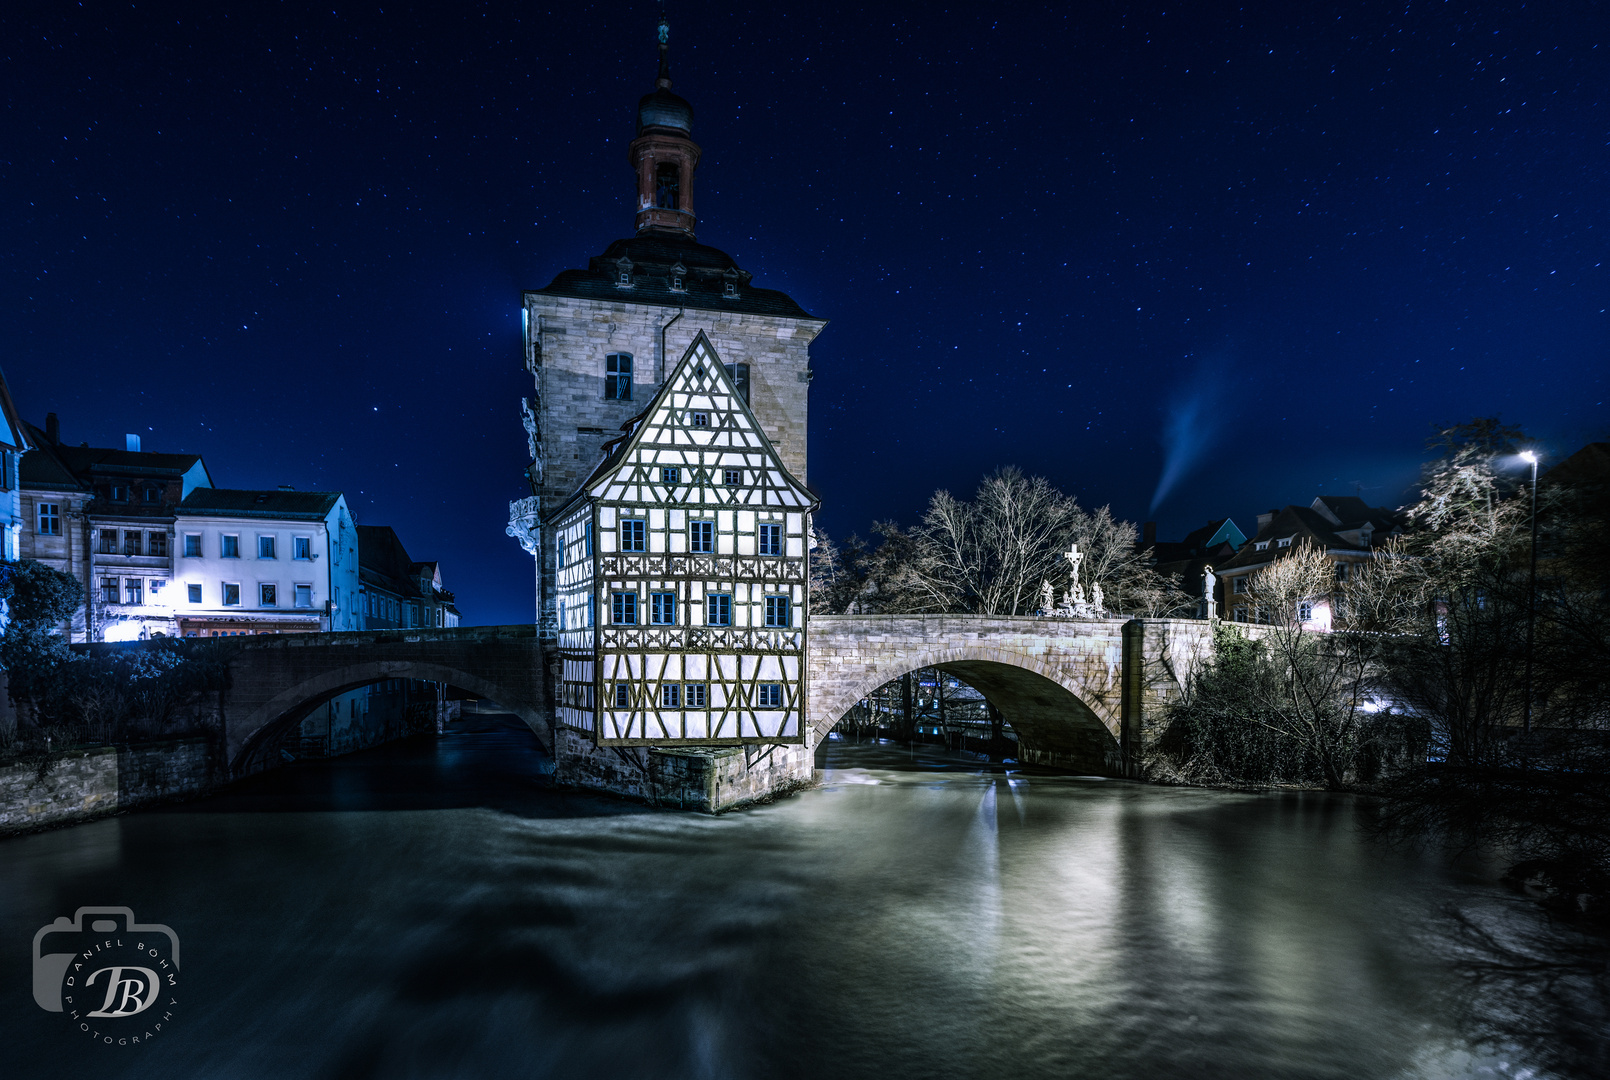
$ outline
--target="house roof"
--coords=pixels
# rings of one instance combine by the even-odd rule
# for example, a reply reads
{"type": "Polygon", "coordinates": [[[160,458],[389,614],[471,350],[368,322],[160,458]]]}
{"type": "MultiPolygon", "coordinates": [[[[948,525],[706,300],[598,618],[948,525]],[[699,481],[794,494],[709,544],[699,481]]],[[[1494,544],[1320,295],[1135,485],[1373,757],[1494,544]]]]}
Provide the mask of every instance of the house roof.
{"type": "Polygon", "coordinates": [[[23,456],[19,470],[21,486],[28,489],[59,490],[88,490],[88,481],[79,479],[56,452],[62,448],[46,439],[43,431],[31,424],[24,424],[32,450],[23,456]]]}
{"type": "Polygon", "coordinates": [[[265,491],[236,489],[196,488],[179,504],[178,512],[185,515],[304,520],[323,520],[342,498],[341,492],[309,492],[278,490],[265,491]]]}
{"type": "Polygon", "coordinates": [[[204,476],[207,470],[199,454],[171,454],[51,443],[40,429],[30,424],[24,424],[31,445],[40,452],[24,455],[20,478],[26,487],[59,489],[69,487],[87,488],[96,477],[145,477],[172,479],[182,477],[200,463],[204,476]]]}
{"type": "Polygon", "coordinates": [[[1540,483],[1550,485],[1568,485],[1573,486],[1602,485],[1610,481],[1610,442],[1595,442],[1588,444],[1544,473],[1540,483]]]}
{"type": "Polygon", "coordinates": [[[602,254],[591,258],[587,268],[561,271],[547,287],[530,292],[546,295],[811,319],[815,319],[783,292],[751,286],[751,274],[739,268],[730,255],[685,236],[649,233],[613,242],[602,254]],[[631,287],[625,289],[617,284],[624,257],[630,262],[631,287]],[[682,290],[672,290],[672,268],[680,263],[684,269],[682,290]],[[725,290],[729,279],[737,286],[735,297],[726,297],[725,290]]]}
{"type": "MultiPolygon", "coordinates": [[[[1339,507],[1326,503],[1329,515],[1312,506],[1289,505],[1277,511],[1263,524],[1251,542],[1241,547],[1235,556],[1218,567],[1219,572],[1269,564],[1291,549],[1279,546],[1278,541],[1290,538],[1292,548],[1305,539],[1325,550],[1364,552],[1367,547],[1339,535],[1338,530],[1358,528],[1368,523],[1384,537],[1397,527],[1397,517],[1393,512],[1369,506],[1351,497],[1337,500],[1350,515],[1339,524],[1331,520],[1339,507]],[[1368,514],[1363,517],[1352,517],[1355,502],[1368,514]],[[1259,551],[1258,543],[1267,543],[1267,547],[1259,551]]],[[[1377,546],[1373,537],[1368,547],[1377,546]]]]}

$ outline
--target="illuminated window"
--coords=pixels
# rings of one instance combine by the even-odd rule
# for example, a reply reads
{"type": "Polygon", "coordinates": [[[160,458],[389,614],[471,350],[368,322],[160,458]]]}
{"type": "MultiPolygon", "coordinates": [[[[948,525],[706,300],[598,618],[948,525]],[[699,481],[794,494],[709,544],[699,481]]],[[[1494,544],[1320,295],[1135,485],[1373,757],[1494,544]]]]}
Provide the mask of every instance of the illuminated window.
{"type": "Polygon", "coordinates": [[[732,598],[731,594],[708,594],[706,598],[706,625],[713,626],[731,626],[731,618],[732,598]]]}
{"type": "Polygon", "coordinates": [[[662,708],[668,708],[673,709],[680,708],[681,688],[679,684],[673,683],[666,683],[661,686],[662,708]]]}
{"type": "Polygon", "coordinates": [[[728,487],[735,487],[740,485],[742,481],[742,475],[741,470],[728,468],[723,470],[724,481],[724,485],[728,487]]]}
{"type": "Polygon", "coordinates": [[[765,627],[784,628],[791,626],[790,598],[786,596],[765,596],[765,627]]]}
{"type": "Polygon", "coordinates": [[[635,625],[637,621],[637,604],[638,598],[636,592],[613,592],[612,597],[612,622],[617,625],[635,625]]]}
{"type": "Polygon", "coordinates": [[[783,686],[779,683],[762,683],[758,685],[757,708],[780,708],[783,704],[783,686]]]}
{"type": "Polygon", "coordinates": [[[783,551],[783,526],[779,523],[761,523],[758,530],[758,554],[763,555],[781,555],[783,551]]]}
{"type": "Polygon", "coordinates": [[[143,580],[138,578],[125,579],[125,587],[126,603],[136,605],[143,603],[143,580]]]}
{"type": "Polygon", "coordinates": [[[691,553],[714,553],[714,522],[708,521],[695,521],[690,523],[689,530],[689,549],[691,553]]]}
{"type": "Polygon", "coordinates": [[[259,535],[258,540],[258,559],[276,559],[276,538],[271,535],[259,535]]]}
{"type": "Polygon", "coordinates": [[[199,584],[187,584],[187,599],[190,604],[198,604],[202,603],[202,586],[199,584]]]}
{"type": "Polygon", "coordinates": [[[651,624],[658,625],[674,625],[676,621],[676,594],[672,592],[653,592],[651,596],[651,624]]]}
{"type": "Polygon", "coordinates": [[[273,607],[277,606],[277,586],[273,583],[260,583],[260,606],[265,607],[273,607]]]}
{"type": "Polygon", "coordinates": [[[60,535],[61,531],[59,505],[52,503],[40,503],[37,508],[38,518],[38,533],[42,535],[60,535]]]}
{"type": "Polygon", "coordinates": [[[706,684],[698,683],[689,683],[684,685],[684,695],[685,707],[689,709],[702,709],[706,707],[707,697],[706,684]]]}
{"type": "Polygon", "coordinates": [[[227,534],[220,537],[221,544],[220,551],[222,558],[240,558],[238,535],[227,534]]]}
{"type": "Polygon", "coordinates": [[[241,602],[241,588],[239,583],[222,583],[222,602],[224,606],[239,606],[241,602]]]}
{"type": "Polygon", "coordinates": [[[310,561],[312,557],[312,538],[305,536],[295,536],[293,540],[293,560],[310,561]]]}
{"type": "Polygon", "coordinates": [[[632,401],[633,358],[631,353],[611,353],[606,356],[605,390],[604,395],[606,400],[632,401]]]}
{"type": "Polygon", "coordinates": [[[620,551],[625,552],[641,552],[646,551],[646,522],[641,519],[623,519],[620,523],[619,529],[620,551]]]}
{"type": "Polygon", "coordinates": [[[294,606],[298,608],[311,608],[313,603],[311,583],[298,583],[293,585],[294,597],[294,606]]]}
{"type": "Polygon", "coordinates": [[[680,483],[680,468],[676,467],[663,467],[661,470],[661,482],[668,485],[680,483]]]}
{"type": "Polygon", "coordinates": [[[200,534],[192,534],[186,533],[184,537],[184,556],[195,558],[202,556],[202,538],[200,534]]]}

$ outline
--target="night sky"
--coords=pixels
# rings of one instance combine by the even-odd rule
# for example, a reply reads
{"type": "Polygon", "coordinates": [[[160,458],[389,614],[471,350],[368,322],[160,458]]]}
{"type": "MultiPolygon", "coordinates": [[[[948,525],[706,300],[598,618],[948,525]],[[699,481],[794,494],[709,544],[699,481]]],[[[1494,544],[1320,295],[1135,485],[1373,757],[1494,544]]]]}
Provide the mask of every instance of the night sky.
{"type": "MultiPolygon", "coordinates": [[[[739,15],[720,5],[672,6],[672,74],[697,113],[699,237],[830,323],[813,348],[810,481],[824,499],[820,522],[837,537],[887,516],[912,521],[936,486],[969,492],[990,468],[1013,463],[1174,538],[1211,517],[1230,515],[1250,534],[1258,510],[1336,492],[1398,506],[1414,477],[1429,426],[1496,412],[1533,432],[1556,458],[1607,434],[1605,346],[1610,335],[1610,20],[1603,6],[1315,5],[845,5],[773,2],[739,15]]],[[[202,452],[218,486],[343,490],[361,523],[395,525],[415,559],[438,559],[468,623],[530,621],[532,562],[504,532],[508,500],[528,493],[518,399],[532,388],[520,362],[518,297],[631,233],[633,178],[625,159],[637,97],[653,88],[655,5],[605,5],[290,5],[8,4],[0,14],[3,91],[0,364],[27,419],[59,412],[64,441],[202,452]]]]}

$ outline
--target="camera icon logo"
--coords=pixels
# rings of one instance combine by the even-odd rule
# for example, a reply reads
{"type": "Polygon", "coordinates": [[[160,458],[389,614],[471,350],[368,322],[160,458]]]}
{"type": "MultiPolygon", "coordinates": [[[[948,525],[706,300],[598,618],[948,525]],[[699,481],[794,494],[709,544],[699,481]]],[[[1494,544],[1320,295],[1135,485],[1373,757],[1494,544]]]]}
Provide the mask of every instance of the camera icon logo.
{"type": "Polygon", "coordinates": [[[171,1020],[177,999],[180,946],[176,933],[167,925],[138,923],[128,907],[80,907],[71,920],[61,916],[35,933],[33,949],[33,992],[36,1003],[47,1012],[65,1013],[78,1029],[104,1045],[140,1044],[160,1034],[171,1020]]]}

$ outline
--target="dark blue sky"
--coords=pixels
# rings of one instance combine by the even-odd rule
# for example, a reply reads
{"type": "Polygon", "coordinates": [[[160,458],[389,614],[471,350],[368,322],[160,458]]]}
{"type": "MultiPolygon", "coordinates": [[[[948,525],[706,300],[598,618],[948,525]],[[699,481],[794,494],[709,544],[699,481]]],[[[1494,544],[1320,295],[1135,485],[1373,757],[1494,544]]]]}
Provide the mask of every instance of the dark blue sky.
{"type": "MultiPolygon", "coordinates": [[[[696,109],[701,237],[830,323],[814,348],[810,478],[835,536],[887,515],[911,520],[936,486],[970,491],[984,471],[1011,462],[1171,536],[1227,513],[1250,532],[1256,511],[1330,491],[1401,503],[1430,425],[1496,412],[1534,432],[1555,455],[1606,435],[1606,345],[1610,335],[1610,22],[1602,5],[1293,4],[1042,7],[784,3],[743,14],[715,4],[672,7],[673,75],[696,109]]],[[[525,494],[517,297],[630,233],[632,176],[624,158],[637,97],[652,87],[654,5],[273,5],[233,14],[224,5],[60,4],[4,8],[0,361],[25,416],[59,412],[65,440],[115,445],[136,430],[148,449],[201,451],[219,485],[343,489],[362,522],[395,525],[415,558],[437,558],[470,623],[529,619],[531,562],[503,533],[507,500],[525,494]]]]}

